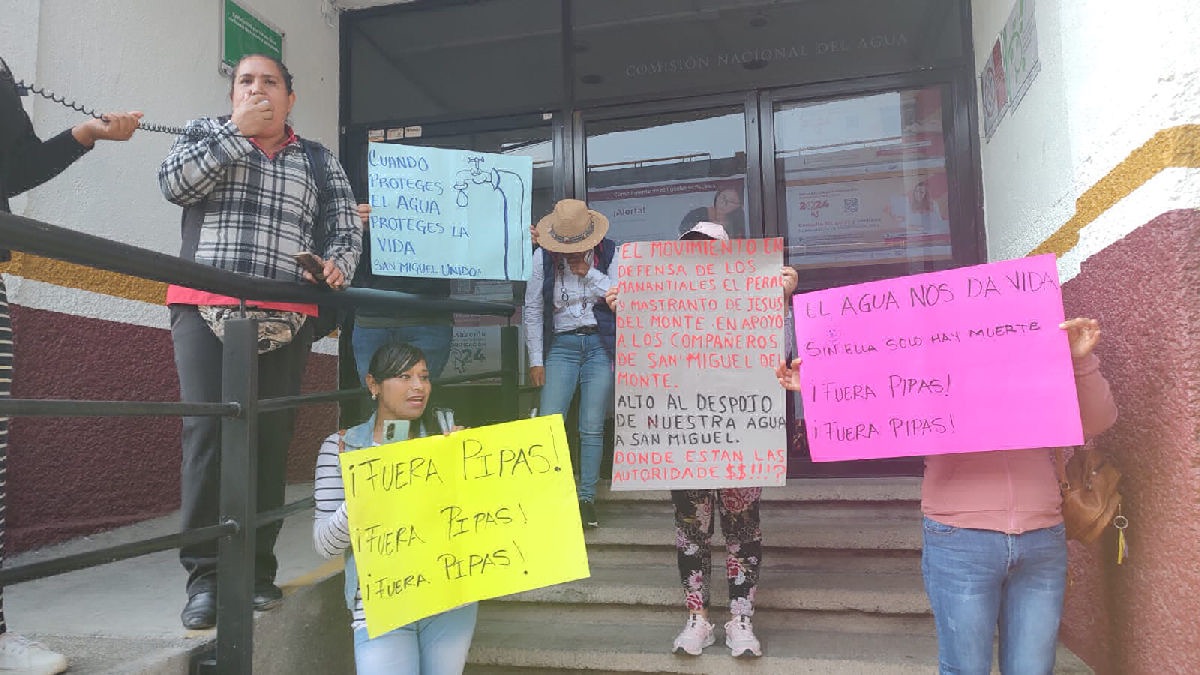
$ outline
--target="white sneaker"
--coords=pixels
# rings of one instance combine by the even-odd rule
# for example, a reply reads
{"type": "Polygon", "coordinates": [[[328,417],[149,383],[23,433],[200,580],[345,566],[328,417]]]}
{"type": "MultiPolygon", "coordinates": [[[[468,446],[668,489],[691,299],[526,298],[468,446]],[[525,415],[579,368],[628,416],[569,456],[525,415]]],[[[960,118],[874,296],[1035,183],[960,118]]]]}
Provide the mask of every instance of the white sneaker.
{"type": "Polygon", "coordinates": [[[762,655],[760,642],[754,634],[750,618],[746,616],[739,616],[732,619],[724,625],[726,645],[730,648],[732,656],[736,657],[743,656],[748,652],[756,657],[762,655]]]}
{"type": "Polygon", "coordinates": [[[16,671],[33,675],[54,675],[66,671],[68,667],[67,659],[62,655],[52,651],[43,645],[19,635],[5,633],[0,635],[0,671],[16,671]]]}
{"type": "Polygon", "coordinates": [[[684,628],[675,639],[672,651],[676,654],[680,649],[690,655],[697,656],[701,655],[704,648],[710,646],[715,643],[714,625],[706,620],[702,615],[693,613],[689,618],[684,628]]]}

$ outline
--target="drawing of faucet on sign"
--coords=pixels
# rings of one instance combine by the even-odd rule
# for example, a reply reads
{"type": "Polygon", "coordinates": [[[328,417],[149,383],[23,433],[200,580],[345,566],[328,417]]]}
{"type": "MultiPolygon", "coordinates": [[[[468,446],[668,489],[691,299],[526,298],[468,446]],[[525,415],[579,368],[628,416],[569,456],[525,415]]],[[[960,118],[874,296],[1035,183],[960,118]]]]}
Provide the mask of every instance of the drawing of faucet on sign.
{"type": "Polygon", "coordinates": [[[531,157],[391,144],[370,143],[368,161],[368,179],[372,202],[371,231],[372,273],[386,275],[474,279],[525,280],[529,275],[532,248],[529,236],[532,171],[531,157]]]}
{"type": "Polygon", "coordinates": [[[504,238],[505,280],[511,280],[508,264],[510,252],[509,228],[510,206],[510,198],[516,198],[515,214],[524,213],[527,208],[525,200],[525,181],[519,173],[510,170],[497,168],[485,169],[480,167],[488,160],[482,155],[468,156],[466,161],[473,166],[469,169],[460,169],[456,175],[456,181],[453,186],[457,193],[456,204],[463,209],[469,207],[470,201],[468,190],[478,186],[487,186],[491,188],[491,193],[485,193],[478,196],[484,198],[498,195],[501,202],[499,211],[503,214],[504,238]]]}

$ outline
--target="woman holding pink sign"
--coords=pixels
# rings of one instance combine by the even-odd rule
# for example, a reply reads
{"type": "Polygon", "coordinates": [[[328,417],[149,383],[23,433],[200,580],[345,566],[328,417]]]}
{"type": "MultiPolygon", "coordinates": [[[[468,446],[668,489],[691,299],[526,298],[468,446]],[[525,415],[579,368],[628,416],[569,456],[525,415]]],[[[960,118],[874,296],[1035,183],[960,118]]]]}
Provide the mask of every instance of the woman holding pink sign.
{"type": "MultiPolygon", "coordinates": [[[[922,490],[923,534],[922,571],[937,630],[940,674],[985,675],[991,671],[994,636],[998,626],[1000,671],[1007,675],[1049,675],[1053,670],[1067,574],[1067,550],[1060,491],[1051,448],[1028,449],[926,456],[922,490]]],[[[1093,350],[1101,336],[1097,320],[1077,318],[1061,323],[1070,347],[1084,437],[1091,438],[1110,428],[1118,412],[1093,350]]],[[[780,385],[791,391],[800,391],[799,358],[777,370],[780,385]]]]}
{"type": "MultiPolygon", "coordinates": [[[[688,618],[683,629],[673,641],[672,651],[697,656],[715,642],[715,627],[708,619],[712,567],[710,542],[714,531],[714,513],[718,513],[727,551],[725,570],[728,583],[731,619],[724,625],[726,645],[734,657],[746,655],[762,656],[762,648],[751,623],[762,554],[762,537],[760,518],[761,487],[735,487],[721,489],[671,490],[676,530],[677,565],[684,590],[688,618]]],[[[680,240],[729,240],[723,225],[711,222],[698,222],[681,236],[680,240]]],[[[789,298],[797,286],[796,269],[785,266],[781,271],[784,296],[789,298]]],[[[606,303],[616,311],[619,298],[618,285],[613,284],[605,296],[606,303]]]]}

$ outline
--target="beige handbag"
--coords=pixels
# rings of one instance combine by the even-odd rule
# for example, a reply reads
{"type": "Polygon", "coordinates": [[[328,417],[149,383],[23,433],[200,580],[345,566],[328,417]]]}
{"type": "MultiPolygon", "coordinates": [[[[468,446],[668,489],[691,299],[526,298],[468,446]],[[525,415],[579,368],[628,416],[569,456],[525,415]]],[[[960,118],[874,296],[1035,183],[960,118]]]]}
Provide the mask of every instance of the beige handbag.
{"type": "Polygon", "coordinates": [[[1124,530],[1128,521],[1121,513],[1121,496],[1118,487],[1122,475],[1106,455],[1096,449],[1078,448],[1068,463],[1064,463],[1063,450],[1055,449],[1055,460],[1062,498],[1061,510],[1065,524],[1067,537],[1085,543],[1091,543],[1098,539],[1106,527],[1113,524],[1119,531],[1118,565],[1125,558],[1124,530]]]}

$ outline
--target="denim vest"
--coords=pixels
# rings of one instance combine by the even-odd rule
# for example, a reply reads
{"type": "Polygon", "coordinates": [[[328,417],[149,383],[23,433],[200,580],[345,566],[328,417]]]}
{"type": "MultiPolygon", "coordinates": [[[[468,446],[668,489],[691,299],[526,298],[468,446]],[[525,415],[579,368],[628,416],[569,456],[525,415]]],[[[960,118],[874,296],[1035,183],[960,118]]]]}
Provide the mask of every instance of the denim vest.
{"type": "MultiPolygon", "coordinates": [[[[374,412],[366,422],[348,429],[342,437],[341,452],[348,452],[377,445],[373,439],[373,430],[376,418],[374,412]]],[[[345,580],[344,593],[348,609],[353,612],[355,605],[355,597],[359,589],[358,574],[352,548],[347,548],[344,554],[345,580]]],[[[419,437],[427,436],[426,430],[423,425],[418,430],[419,437]]]]}
{"type": "MultiPolygon", "coordinates": [[[[543,249],[543,268],[544,272],[542,292],[543,312],[543,349],[545,355],[549,351],[554,333],[553,302],[553,291],[556,272],[553,259],[549,252],[543,249]]],[[[597,324],[597,333],[610,356],[615,358],[615,314],[602,299],[591,308],[597,324]]],[[[593,248],[596,269],[611,277],[610,268],[616,252],[616,244],[612,239],[604,238],[593,248]]]]}

